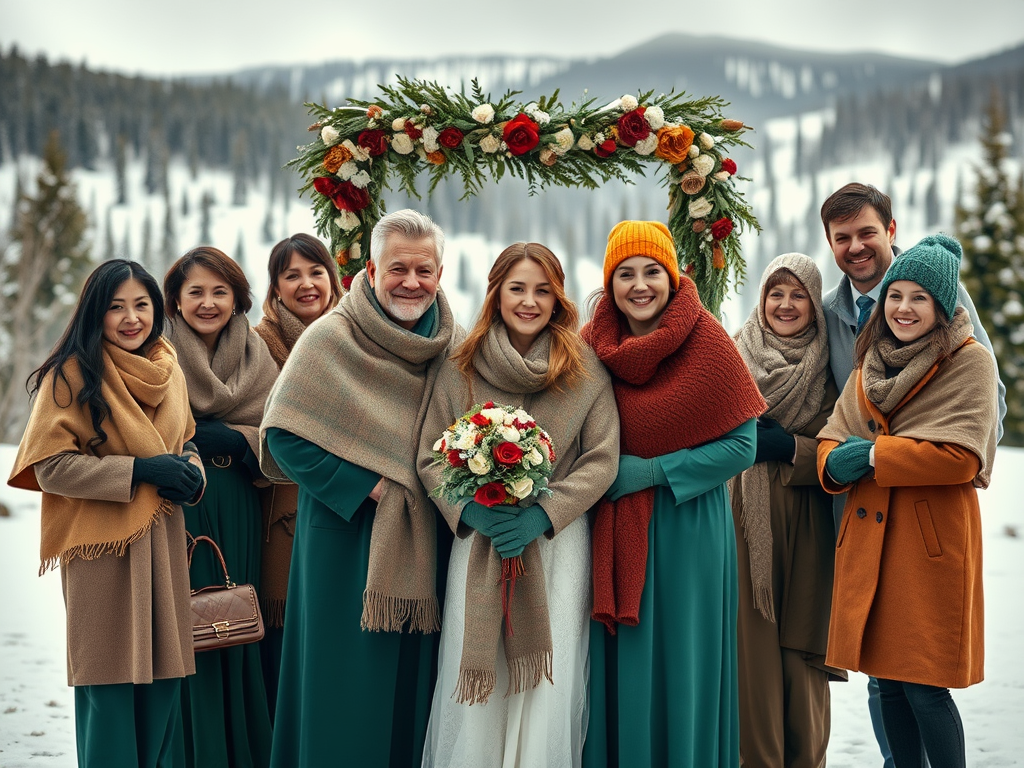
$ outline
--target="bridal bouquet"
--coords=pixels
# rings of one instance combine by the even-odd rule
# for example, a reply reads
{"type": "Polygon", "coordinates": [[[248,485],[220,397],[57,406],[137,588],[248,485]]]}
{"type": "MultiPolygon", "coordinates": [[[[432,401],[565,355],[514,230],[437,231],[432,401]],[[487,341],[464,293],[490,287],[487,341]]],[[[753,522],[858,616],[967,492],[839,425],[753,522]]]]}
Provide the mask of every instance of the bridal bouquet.
{"type": "MultiPolygon", "coordinates": [[[[552,495],[547,483],[556,457],[550,437],[540,428],[530,414],[518,407],[487,402],[481,405],[476,405],[449,427],[433,445],[434,463],[443,467],[442,483],[430,493],[453,504],[471,498],[484,506],[508,505],[526,507],[542,495],[552,495]]],[[[512,600],[516,578],[524,574],[521,556],[502,559],[502,603],[508,631],[511,635],[508,608],[512,600]]]]}

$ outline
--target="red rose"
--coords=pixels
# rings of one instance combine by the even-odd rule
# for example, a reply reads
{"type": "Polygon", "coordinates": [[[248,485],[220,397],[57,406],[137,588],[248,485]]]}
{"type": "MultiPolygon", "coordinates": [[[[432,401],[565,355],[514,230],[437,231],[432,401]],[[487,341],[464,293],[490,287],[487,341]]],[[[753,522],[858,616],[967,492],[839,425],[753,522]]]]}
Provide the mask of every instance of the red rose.
{"type": "Polygon", "coordinates": [[[314,188],[321,194],[331,198],[337,209],[357,212],[368,206],[370,202],[370,195],[366,189],[360,189],[348,181],[341,181],[328,177],[316,177],[314,181],[314,188]]]}
{"type": "Polygon", "coordinates": [[[454,126],[450,126],[441,131],[438,137],[438,143],[442,146],[449,149],[455,149],[459,147],[463,140],[464,136],[463,132],[454,126]]]}
{"type": "Polygon", "coordinates": [[[489,419],[485,416],[480,413],[476,413],[470,418],[470,422],[478,426],[487,426],[491,423],[489,419]]]}
{"type": "Polygon", "coordinates": [[[447,457],[449,464],[454,467],[462,467],[466,466],[467,462],[465,459],[461,458],[459,451],[456,449],[452,449],[447,452],[447,457]]]}
{"type": "Polygon", "coordinates": [[[411,140],[415,140],[421,138],[423,130],[410,120],[407,120],[404,126],[404,131],[411,140]]]}
{"type": "Polygon", "coordinates": [[[652,130],[644,117],[645,107],[639,107],[622,115],[617,122],[618,136],[622,144],[631,147],[635,146],[637,142],[647,138],[652,130]]]}
{"type": "Polygon", "coordinates": [[[479,503],[487,507],[492,507],[496,505],[501,504],[506,500],[507,494],[503,483],[499,482],[490,482],[478,488],[474,495],[474,500],[479,503]]]}
{"type": "Polygon", "coordinates": [[[721,240],[728,236],[732,231],[734,226],[732,221],[729,219],[724,217],[714,222],[711,226],[711,233],[716,240],[721,240]]]}
{"type": "Polygon", "coordinates": [[[383,130],[378,129],[362,131],[358,137],[357,144],[368,151],[371,156],[378,156],[384,154],[387,150],[388,146],[386,134],[383,130]]]}
{"type": "Polygon", "coordinates": [[[722,160],[721,169],[727,172],[731,175],[735,175],[737,171],[737,166],[734,160],[727,158],[722,160]]]}
{"type": "Polygon", "coordinates": [[[498,463],[511,466],[520,462],[523,457],[523,451],[516,443],[510,442],[503,442],[494,447],[492,451],[493,457],[498,463]]]}
{"type": "Polygon", "coordinates": [[[539,142],[539,130],[537,124],[528,116],[524,113],[520,113],[517,117],[506,123],[503,133],[503,137],[510,153],[514,155],[523,155],[536,147],[539,142]]]}
{"type": "Polygon", "coordinates": [[[353,275],[346,275],[341,277],[341,284],[344,290],[348,291],[351,287],[353,280],[353,275]]]}
{"type": "Polygon", "coordinates": [[[493,401],[489,401],[485,403],[484,403],[482,407],[480,408],[485,409],[489,409],[494,407],[494,403],[493,401]]]}
{"type": "Polygon", "coordinates": [[[609,156],[616,151],[616,142],[612,139],[607,139],[602,143],[595,146],[593,151],[600,157],[604,158],[609,156]]]}

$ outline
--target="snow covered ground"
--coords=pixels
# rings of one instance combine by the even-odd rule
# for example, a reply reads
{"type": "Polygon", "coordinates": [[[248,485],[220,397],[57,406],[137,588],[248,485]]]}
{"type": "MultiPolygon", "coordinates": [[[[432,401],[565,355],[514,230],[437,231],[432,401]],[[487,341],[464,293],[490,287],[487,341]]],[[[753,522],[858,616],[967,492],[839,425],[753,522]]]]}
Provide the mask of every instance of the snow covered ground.
{"type": "MultiPolygon", "coordinates": [[[[66,687],[64,617],[59,575],[53,572],[38,578],[39,495],[2,486],[0,499],[11,511],[11,517],[0,518],[0,601],[0,768],[68,768],[75,765],[73,689],[66,687]]],[[[1024,475],[1024,449],[999,448],[992,486],[981,494],[984,525],[986,612],[986,682],[954,694],[966,728],[968,764],[977,768],[1024,766],[1024,664],[1021,660],[1021,638],[1024,633],[1021,588],[1024,583],[1024,526],[1021,521],[1021,479],[1024,475]]],[[[866,709],[866,678],[856,674],[849,683],[832,685],[832,737],[827,757],[830,768],[858,768],[880,764],[866,709]]],[[[0,446],[0,475],[6,480],[15,455],[15,446],[0,446]]]]}

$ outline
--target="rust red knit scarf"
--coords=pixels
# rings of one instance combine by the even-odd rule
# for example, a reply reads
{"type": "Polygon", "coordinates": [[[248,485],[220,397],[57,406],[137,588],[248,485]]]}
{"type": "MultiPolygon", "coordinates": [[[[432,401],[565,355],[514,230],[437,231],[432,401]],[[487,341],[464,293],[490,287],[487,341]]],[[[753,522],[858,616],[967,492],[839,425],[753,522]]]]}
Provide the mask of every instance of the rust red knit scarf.
{"type": "MultiPolygon", "coordinates": [[[[710,442],[764,412],[766,406],[733,342],[717,319],[701,305],[694,283],[681,278],[679,289],[665,308],[658,329],[644,336],[632,336],[627,322],[607,295],[600,299],[592,320],[582,331],[583,337],[610,371],[620,415],[621,453],[649,458],[710,442]]],[[[644,585],[648,545],[648,527],[653,510],[654,489],[646,489],[611,502],[606,497],[599,502],[593,535],[594,619],[602,621],[613,634],[617,623],[635,626],[639,620],[640,599],[644,585]]]]}

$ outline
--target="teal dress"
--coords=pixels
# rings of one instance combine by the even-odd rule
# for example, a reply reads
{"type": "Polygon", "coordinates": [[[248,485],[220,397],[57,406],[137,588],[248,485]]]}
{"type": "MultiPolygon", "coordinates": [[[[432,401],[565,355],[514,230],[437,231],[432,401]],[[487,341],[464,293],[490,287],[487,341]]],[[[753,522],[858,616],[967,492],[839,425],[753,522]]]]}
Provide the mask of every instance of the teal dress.
{"type": "MultiPolygon", "coordinates": [[[[439,633],[419,634],[363,631],[360,626],[363,592],[366,584],[371,532],[376,506],[368,497],[381,476],[348,462],[285,430],[267,429],[267,445],[279,467],[300,487],[289,583],[271,765],[278,768],[352,765],[362,768],[420,767],[434,681],[439,633]]],[[[451,535],[439,526],[438,563],[447,566],[451,535]]],[[[436,583],[445,585],[446,573],[441,572],[436,583]]]]}
{"type": "Polygon", "coordinates": [[[726,481],[753,464],[755,452],[755,420],[750,420],[711,443],[661,457],[670,487],[657,487],[648,537],[649,549],[638,626],[618,626],[616,635],[610,635],[600,622],[591,622],[591,707],[582,763],[589,768],[624,766],[735,768],[739,765],[737,644],[738,585],[735,534],[726,481]]]}
{"type": "MultiPolygon", "coordinates": [[[[202,651],[196,654],[196,674],[183,680],[181,696],[186,746],[186,763],[197,768],[266,768],[269,764],[272,733],[260,651],[257,642],[219,650],[202,651]]],[[[255,457],[250,450],[245,460],[233,462],[225,469],[205,463],[207,483],[203,497],[195,507],[183,507],[187,531],[193,536],[207,535],[217,543],[224,556],[231,579],[237,584],[252,583],[258,591],[261,562],[262,511],[250,467],[256,467],[255,457]]],[[[196,548],[190,571],[190,581],[193,589],[223,582],[223,570],[208,544],[200,543],[196,548]]]]}

